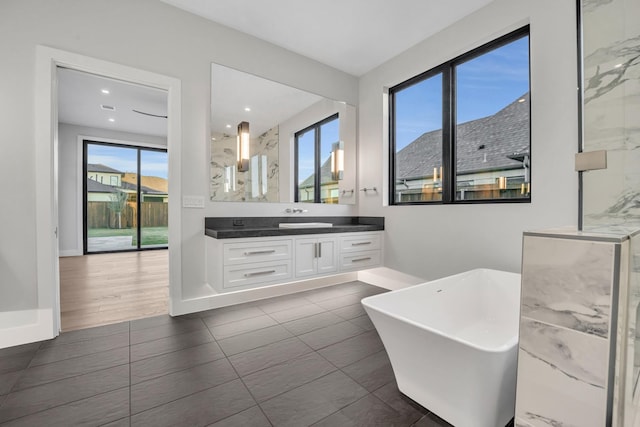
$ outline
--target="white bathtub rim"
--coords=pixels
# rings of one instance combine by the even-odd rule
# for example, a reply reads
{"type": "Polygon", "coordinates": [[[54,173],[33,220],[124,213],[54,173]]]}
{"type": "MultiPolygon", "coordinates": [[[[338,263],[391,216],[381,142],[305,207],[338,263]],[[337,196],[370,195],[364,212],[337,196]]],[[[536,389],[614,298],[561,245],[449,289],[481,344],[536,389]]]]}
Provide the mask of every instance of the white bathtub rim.
{"type": "MultiPolygon", "coordinates": [[[[365,297],[361,302],[365,309],[376,311],[397,320],[411,325],[417,328],[428,331],[442,337],[452,340],[480,351],[494,353],[503,353],[518,345],[519,339],[519,331],[513,336],[500,345],[494,346],[485,346],[445,333],[441,331],[417,322],[404,316],[389,312],[389,311],[373,306],[370,302],[384,297],[386,293],[365,297]]],[[[517,275],[518,273],[507,272],[498,270],[483,268],[479,268],[464,272],[420,284],[397,290],[390,292],[397,293],[401,293],[413,290],[414,286],[421,286],[430,285],[437,286],[443,281],[458,277],[465,277],[480,271],[493,271],[517,275]]]]}

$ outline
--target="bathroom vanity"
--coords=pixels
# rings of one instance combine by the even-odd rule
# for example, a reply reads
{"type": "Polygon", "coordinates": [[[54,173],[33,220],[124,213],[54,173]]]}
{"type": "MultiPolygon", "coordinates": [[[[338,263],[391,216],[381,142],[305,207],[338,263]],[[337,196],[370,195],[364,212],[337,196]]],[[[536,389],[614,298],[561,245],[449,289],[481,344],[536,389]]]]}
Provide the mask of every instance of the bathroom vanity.
{"type": "Polygon", "coordinates": [[[211,238],[207,239],[208,283],[216,292],[223,293],[315,278],[360,270],[382,265],[384,218],[374,217],[262,217],[228,218],[213,217],[205,219],[205,234],[211,238]]]}

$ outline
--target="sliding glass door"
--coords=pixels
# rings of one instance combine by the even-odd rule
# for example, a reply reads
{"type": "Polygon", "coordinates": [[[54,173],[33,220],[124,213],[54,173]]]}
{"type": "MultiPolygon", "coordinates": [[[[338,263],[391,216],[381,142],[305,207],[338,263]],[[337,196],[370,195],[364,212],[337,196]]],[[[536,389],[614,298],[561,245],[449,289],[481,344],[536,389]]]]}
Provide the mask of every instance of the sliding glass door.
{"type": "Polygon", "coordinates": [[[137,250],[155,248],[166,248],[168,243],[168,167],[166,150],[84,141],[84,253],[93,253],[137,250]]]}

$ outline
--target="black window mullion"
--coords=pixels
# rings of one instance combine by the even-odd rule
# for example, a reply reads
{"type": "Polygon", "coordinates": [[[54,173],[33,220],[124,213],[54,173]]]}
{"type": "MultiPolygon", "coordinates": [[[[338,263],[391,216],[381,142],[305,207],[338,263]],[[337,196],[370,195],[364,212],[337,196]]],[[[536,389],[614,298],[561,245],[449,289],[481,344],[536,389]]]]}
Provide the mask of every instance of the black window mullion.
{"type": "Polygon", "coordinates": [[[453,87],[451,66],[443,67],[442,73],[443,77],[442,81],[443,89],[442,104],[443,102],[442,145],[442,161],[443,165],[442,188],[442,203],[451,203],[455,198],[454,172],[455,166],[453,151],[453,125],[454,121],[451,115],[453,107],[452,99],[453,87]]]}
{"type": "Polygon", "coordinates": [[[141,199],[142,194],[141,187],[141,150],[139,147],[137,150],[137,192],[136,196],[137,200],[136,219],[137,223],[136,231],[137,235],[137,249],[141,249],[141,230],[142,226],[141,221],[141,206],[142,208],[141,199]]]}
{"type": "Polygon", "coordinates": [[[314,203],[320,203],[320,196],[321,174],[321,158],[320,160],[321,152],[321,126],[318,124],[315,130],[315,148],[315,152],[314,167],[315,171],[314,178],[314,203]]]}

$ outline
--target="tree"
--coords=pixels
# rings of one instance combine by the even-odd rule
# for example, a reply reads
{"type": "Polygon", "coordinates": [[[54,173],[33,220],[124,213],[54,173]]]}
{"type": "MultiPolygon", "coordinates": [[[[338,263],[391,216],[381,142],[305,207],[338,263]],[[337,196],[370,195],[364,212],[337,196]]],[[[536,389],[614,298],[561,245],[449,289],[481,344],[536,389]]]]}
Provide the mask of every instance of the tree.
{"type": "Polygon", "coordinates": [[[117,215],[117,227],[115,228],[122,229],[122,222],[121,217],[124,210],[126,206],[128,195],[125,191],[117,190],[110,194],[110,200],[107,205],[109,211],[117,215]]]}

